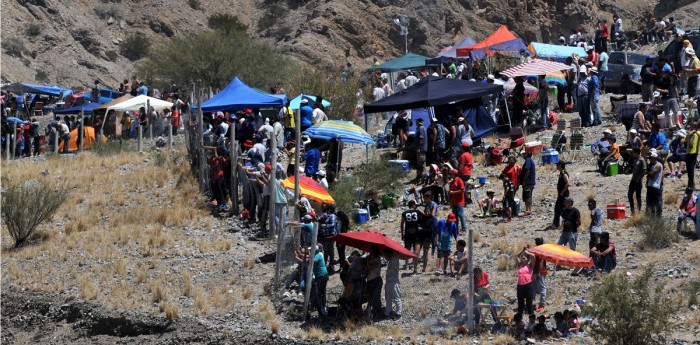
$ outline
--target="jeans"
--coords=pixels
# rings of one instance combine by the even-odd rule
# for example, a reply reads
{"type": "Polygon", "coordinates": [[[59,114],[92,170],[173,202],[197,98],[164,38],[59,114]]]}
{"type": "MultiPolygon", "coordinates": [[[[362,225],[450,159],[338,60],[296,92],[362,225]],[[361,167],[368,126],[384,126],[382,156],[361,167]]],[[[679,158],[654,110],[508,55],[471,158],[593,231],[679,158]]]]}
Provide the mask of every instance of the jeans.
{"type": "Polygon", "coordinates": [[[643,102],[647,102],[651,101],[654,89],[654,84],[653,82],[651,83],[646,83],[642,84],[642,90],[641,90],[643,102]]]}
{"type": "Polygon", "coordinates": [[[591,109],[593,113],[593,118],[595,123],[602,123],[602,121],[600,113],[599,103],[600,95],[599,93],[594,93],[593,97],[589,97],[591,105],[591,109]]]}
{"type": "Polygon", "coordinates": [[[461,224],[460,231],[465,231],[466,229],[467,224],[466,219],[464,213],[464,206],[458,206],[452,205],[451,208],[452,208],[452,212],[457,216],[460,223],[461,224]]]}
{"type": "Polygon", "coordinates": [[[70,133],[65,133],[67,134],[62,135],[61,139],[63,140],[64,144],[63,149],[63,153],[68,153],[69,151],[69,145],[70,137],[71,137],[70,133]]]}
{"type": "Polygon", "coordinates": [[[323,276],[321,277],[315,277],[312,283],[312,295],[311,299],[317,309],[319,315],[325,316],[327,315],[326,304],[326,288],[328,280],[328,276],[323,276]]]}
{"type": "Polygon", "coordinates": [[[332,240],[324,238],[320,238],[318,243],[322,244],[324,252],[324,260],[326,264],[329,268],[333,266],[333,262],[335,258],[334,250],[334,246],[335,242],[332,240]]]}
{"type": "Polygon", "coordinates": [[[540,107],[539,109],[543,128],[547,128],[548,127],[547,122],[547,115],[548,115],[547,111],[549,100],[545,99],[540,102],[540,107]]]}
{"type": "Polygon", "coordinates": [[[387,280],[385,287],[385,299],[386,305],[384,315],[389,316],[393,310],[393,305],[396,305],[395,315],[402,315],[402,302],[400,296],[400,286],[399,281],[391,281],[387,280]]]}
{"type": "Polygon", "coordinates": [[[564,200],[566,196],[558,196],[556,202],[555,201],[554,214],[554,219],[553,223],[554,227],[558,228],[560,225],[560,220],[561,216],[564,206],[564,200]]]}
{"type": "Polygon", "coordinates": [[[560,237],[557,244],[560,245],[568,245],[570,249],[575,251],[576,249],[576,244],[578,235],[577,232],[565,231],[560,235],[560,237]]]}
{"type": "Polygon", "coordinates": [[[522,314],[525,307],[527,308],[527,315],[532,314],[534,311],[533,307],[532,282],[524,285],[517,285],[517,299],[518,303],[517,312],[522,314]]]}
{"type": "Polygon", "coordinates": [[[695,184],[694,180],[695,176],[695,170],[697,163],[697,154],[686,154],[685,158],[688,177],[688,181],[687,188],[695,189],[695,184]]]}
{"type": "Polygon", "coordinates": [[[695,212],[692,213],[688,215],[684,214],[679,214],[678,218],[677,227],[677,231],[679,231],[680,232],[682,230],[683,224],[686,219],[691,219],[694,223],[696,220],[696,216],[695,212]]]}
{"type": "Polygon", "coordinates": [[[662,193],[661,189],[647,186],[646,209],[646,214],[652,215],[661,216],[663,211],[663,206],[662,193]]]}
{"type": "Polygon", "coordinates": [[[545,303],[547,289],[545,284],[545,280],[546,276],[538,274],[533,274],[532,279],[534,286],[533,295],[539,295],[539,305],[544,307],[545,303]]]}
{"type": "Polygon", "coordinates": [[[594,258],[594,268],[597,270],[602,270],[609,273],[610,271],[616,267],[616,261],[613,257],[612,254],[610,254],[603,256],[599,256],[596,258],[594,258]]]}
{"type": "Polygon", "coordinates": [[[588,95],[587,94],[585,95],[579,95],[578,98],[578,108],[582,126],[589,126],[590,124],[590,104],[588,95]]]}
{"type": "Polygon", "coordinates": [[[628,200],[630,205],[631,213],[635,214],[635,197],[636,195],[637,206],[637,210],[641,212],[642,200],[641,202],[642,181],[630,181],[628,189],[628,200]]]}
{"type": "MultiPolygon", "coordinates": [[[[679,108],[677,100],[675,97],[671,97],[671,98],[664,100],[663,104],[664,110],[664,115],[667,128],[668,127],[673,127],[675,122],[677,122],[677,118],[676,118],[679,108]]],[[[677,124],[680,125],[682,124],[677,124]]]]}
{"type": "Polygon", "coordinates": [[[383,281],[381,277],[377,277],[367,282],[368,300],[368,311],[371,310],[372,316],[380,316],[382,313],[381,291],[382,289],[383,281]]]}

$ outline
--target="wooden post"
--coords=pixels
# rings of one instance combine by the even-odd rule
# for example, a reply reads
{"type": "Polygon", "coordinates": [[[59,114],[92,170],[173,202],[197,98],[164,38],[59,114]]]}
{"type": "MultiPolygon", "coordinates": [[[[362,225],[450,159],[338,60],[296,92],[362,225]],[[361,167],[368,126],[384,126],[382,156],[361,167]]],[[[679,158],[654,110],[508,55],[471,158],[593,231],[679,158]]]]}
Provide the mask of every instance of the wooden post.
{"type": "Polygon", "coordinates": [[[312,242],[309,253],[305,283],[305,299],[303,311],[303,320],[305,323],[308,312],[308,308],[313,276],[313,268],[314,258],[316,251],[317,241],[318,227],[318,222],[314,222],[314,230],[312,236],[312,242]]]}
{"type": "MultiPolygon", "coordinates": [[[[138,136],[137,147],[137,151],[140,152],[142,151],[143,130],[140,119],[139,117],[138,136]]],[[[140,114],[140,116],[144,116],[144,114],[140,114]]]]}
{"type": "MultiPolygon", "coordinates": [[[[276,137],[273,133],[271,140],[271,153],[270,162],[271,170],[269,178],[269,185],[268,189],[270,197],[269,198],[269,216],[268,223],[269,235],[271,236],[278,233],[277,229],[275,226],[275,219],[276,211],[275,213],[276,204],[275,200],[276,186],[276,166],[277,156],[276,137]]],[[[280,218],[280,222],[282,221],[280,218]]],[[[278,240],[279,242],[279,235],[278,240]]]]}
{"type": "Polygon", "coordinates": [[[153,129],[155,120],[152,115],[152,113],[150,107],[150,101],[151,100],[147,99],[146,104],[146,110],[149,128],[149,139],[153,139],[153,129]]]}
{"type": "Polygon", "coordinates": [[[54,136],[54,153],[56,153],[57,155],[58,151],[59,135],[60,135],[58,130],[56,130],[56,134],[54,136]]]}
{"type": "Polygon", "coordinates": [[[6,137],[6,161],[8,161],[9,162],[11,158],[10,154],[11,148],[11,136],[10,134],[6,134],[5,139],[6,137]]]}
{"type": "Polygon", "coordinates": [[[236,140],[236,131],[235,122],[231,122],[229,126],[230,135],[231,153],[231,195],[232,209],[233,215],[239,215],[238,194],[238,175],[237,171],[238,165],[238,152],[239,146],[236,140]]]}
{"type": "MultiPolygon", "coordinates": [[[[295,179],[295,185],[294,192],[295,202],[299,200],[300,196],[300,192],[299,181],[300,175],[299,171],[300,165],[300,156],[301,142],[300,113],[300,109],[297,109],[296,115],[295,130],[295,169],[294,173],[295,179]]],[[[295,221],[299,218],[295,216],[295,221]]]]}
{"type": "Polygon", "coordinates": [[[172,128],[173,130],[172,123],[172,115],[167,119],[168,123],[167,129],[168,133],[168,148],[171,149],[172,149],[172,128]]]}
{"type": "Polygon", "coordinates": [[[205,169],[204,165],[206,162],[204,157],[203,138],[203,123],[202,100],[202,89],[197,94],[198,113],[197,116],[197,149],[199,160],[199,176],[200,186],[203,191],[205,188],[205,169]]]}
{"type": "Polygon", "coordinates": [[[474,312],[473,314],[474,306],[474,298],[475,294],[473,280],[473,241],[473,227],[470,226],[468,230],[468,246],[469,244],[468,252],[469,254],[467,272],[466,276],[469,277],[468,282],[467,316],[467,327],[470,334],[474,333],[474,312]]]}
{"type": "Polygon", "coordinates": [[[85,135],[84,137],[84,107],[81,108],[79,127],[78,128],[78,141],[79,145],[78,149],[80,153],[83,151],[85,135]]]}

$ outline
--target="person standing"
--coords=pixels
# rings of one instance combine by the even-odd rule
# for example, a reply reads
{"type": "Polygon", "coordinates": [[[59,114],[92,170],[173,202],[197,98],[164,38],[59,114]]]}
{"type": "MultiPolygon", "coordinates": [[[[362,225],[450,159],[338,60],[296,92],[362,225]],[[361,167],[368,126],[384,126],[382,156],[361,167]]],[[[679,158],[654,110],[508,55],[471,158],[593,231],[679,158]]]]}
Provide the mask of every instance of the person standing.
{"type": "Polygon", "coordinates": [[[534,312],[533,306],[532,279],[536,259],[534,255],[527,250],[525,246],[522,251],[517,254],[515,258],[517,265],[517,272],[518,276],[517,285],[517,300],[518,302],[517,313],[522,314],[525,310],[529,315],[534,312]]]}
{"type": "Polygon", "coordinates": [[[564,207],[564,201],[569,195],[569,188],[570,184],[569,175],[565,167],[565,163],[563,161],[559,161],[556,167],[559,172],[559,176],[557,184],[557,198],[555,203],[554,216],[554,220],[552,226],[549,228],[554,229],[559,228],[560,224],[560,218],[562,214],[564,207]]]}
{"type": "Polygon", "coordinates": [[[559,245],[568,245],[571,250],[576,250],[578,228],[581,224],[581,218],[579,210],[573,206],[574,202],[571,197],[567,197],[564,202],[564,209],[561,216],[563,221],[563,231],[558,241],[559,245]]]}
{"type": "Polygon", "coordinates": [[[381,275],[381,270],[382,266],[381,261],[381,253],[376,246],[372,246],[371,250],[367,258],[367,283],[368,299],[367,314],[373,318],[371,319],[378,320],[383,314],[384,310],[382,310],[381,294],[383,282],[381,275]]]}
{"type": "Polygon", "coordinates": [[[400,294],[399,259],[391,248],[386,248],[384,251],[384,257],[387,262],[387,267],[385,275],[386,282],[385,283],[385,300],[386,304],[384,314],[385,318],[392,318],[396,320],[400,319],[402,314],[402,302],[400,294]],[[394,305],[396,306],[396,311],[392,310],[394,305]]]}
{"type": "MultiPolygon", "coordinates": [[[[458,168],[459,173],[462,180],[464,182],[468,181],[472,176],[473,162],[473,157],[471,153],[470,144],[463,141],[462,146],[463,152],[460,156],[458,162],[459,163],[458,168]]],[[[470,200],[470,191],[465,189],[465,196],[466,200],[470,200]]]]}
{"type": "Polygon", "coordinates": [[[663,70],[661,79],[659,79],[656,85],[656,91],[660,92],[663,104],[666,127],[673,127],[675,122],[677,122],[676,117],[679,109],[678,102],[678,87],[676,77],[671,68],[663,70]]]}
{"type": "Polygon", "coordinates": [[[599,53],[598,66],[598,75],[600,82],[600,88],[601,94],[605,93],[605,82],[607,78],[607,74],[609,69],[608,66],[609,56],[606,51],[602,51],[599,53]]]}
{"type": "MultiPolygon", "coordinates": [[[[417,257],[413,259],[413,271],[415,275],[417,272],[418,260],[417,258],[420,252],[415,250],[417,242],[417,236],[420,226],[422,223],[422,216],[421,212],[417,210],[417,204],[413,199],[408,202],[409,209],[403,212],[400,219],[400,230],[401,238],[404,242],[404,248],[416,253],[417,257]]],[[[404,268],[407,267],[408,260],[407,259],[404,268]]]]}
{"type": "Polygon", "coordinates": [[[452,169],[451,174],[452,179],[449,185],[450,203],[452,211],[459,219],[460,223],[460,233],[465,233],[467,224],[464,213],[465,199],[465,184],[463,180],[458,176],[458,169],[452,169]]]}
{"type": "Polygon", "coordinates": [[[632,148],[632,154],[633,160],[632,175],[628,189],[628,199],[632,215],[635,215],[635,197],[636,195],[637,206],[637,210],[641,211],[641,195],[643,179],[647,168],[645,160],[641,156],[641,148],[632,148]]]}
{"type": "Polygon", "coordinates": [[[687,189],[695,189],[695,169],[697,164],[698,148],[700,141],[700,133],[698,133],[697,128],[698,127],[697,122],[691,120],[689,126],[689,130],[685,137],[686,143],[686,152],[685,157],[686,167],[688,176],[688,180],[687,189]]]}
{"type": "Polygon", "coordinates": [[[579,114],[581,121],[581,126],[585,127],[589,127],[591,123],[590,117],[589,84],[590,79],[588,75],[580,73],[577,91],[577,102],[579,114]]]}
{"type": "Polygon", "coordinates": [[[334,246],[334,241],[330,238],[337,235],[337,217],[335,211],[335,205],[329,204],[324,206],[324,214],[319,217],[318,222],[319,224],[318,241],[323,247],[324,251],[324,261],[326,264],[328,269],[332,274],[334,271],[334,263],[335,259],[334,246]]]}
{"type": "Polygon", "coordinates": [[[416,153],[416,166],[417,172],[416,179],[418,179],[422,176],[425,164],[426,159],[426,155],[428,147],[428,140],[426,128],[423,124],[423,118],[418,118],[416,122],[417,126],[415,133],[414,145],[414,149],[416,153]]]}
{"type": "Polygon", "coordinates": [[[601,114],[600,113],[599,100],[601,92],[600,84],[600,80],[598,76],[598,70],[595,66],[588,69],[589,75],[589,84],[588,89],[589,95],[589,99],[591,110],[593,114],[593,121],[592,125],[595,126],[602,124],[601,114]]]}
{"type": "Polygon", "coordinates": [[[652,62],[654,61],[654,55],[647,55],[645,63],[641,69],[640,76],[642,83],[642,99],[644,103],[651,101],[654,89],[654,85],[659,76],[658,71],[658,66],[652,62]]]}
{"type": "Polygon", "coordinates": [[[525,211],[524,216],[527,217],[532,215],[532,195],[536,182],[536,170],[534,161],[532,158],[532,153],[527,151],[524,155],[525,161],[521,170],[521,176],[519,179],[523,187],[522,198],[525,205],[525,211]]]}
{"type": "Polygon", "coordinates": [[[60,124],[59,122],[59,133],[60,137],[63,142],[63,153],[69,153],[69,144],[71,136],[69,127],[68,126],[65,122],[61,122],[60,124]]]}
{"type": "Polygon", "coordinates": [[[538,80],[539,84],[538,98],[539,104],[540,115],[541,117],[542,129],[546,129],[549,128],[547,121],[548,111],[547,113],[549,102],[549,90],[550,88],[545,79],[544,75],[540,75],[538,80]]]}
{"type": "Polygon", "coordinates": [[[523,113],[526,109],[525,102],[525,94],[524,81],[523,77],[518,76],[514,78],[516,84],[511,94],[512,97],[513,113],[511,117],[513,121],[512,124],[513,127],[523,127],[523,113]]]}
{"type": "Polygon", "coordinates": [[[689,98],[696,97],[700,97],[700,94],[698,94],[698,76],[700,72],[700,59],[696,56],[696,52],[692,47],[688,47],[685,51],[685,55],[688,60],[688,65],[684,69],[688,79],[687,84],[687,93],[689,96],[689,98]]]}
{"type": "Polygon", "coordinates": [[[313,271],[312,286],[312,301],[316,308],[320,316],[327,316],[326,301],[326,288],[329,276],[324,259],[323,246],[319,244],[316,252],[314,255],[312,271],[313,271]]]}
{"type": "Polygon", "coordinates": [[[319,169],[320,158],[321,154],[318,148],[314,144],[312,140],[310,147],[307,151],[302,157],[305,162],[304,172],[306,176],[312,178],[315,176],[319,169]]]}
{"type": "MultiPolygon", "coordinates": [[[[532,277],[533,285],[533,292],[535,296],[539,296],[539,302],[535,312],[540,313],[544,311],[545,307],[545,302],[547,290],[545,279],[548,273],[546,261],[540,257],[536,257],[533,269],[532,277]]],[[[542,237],[537,237],[535,240],[535,245],[539,246],[544,244],[544,241],[542,237]]]]}
{"type": "Polygon", "coordinates": [[[662,187],[663,171],[663,164],[659,161],[659,157],[657,153],[652,151],[649,156],[649,167],[647,175],[647,186],[646,209],[647,215],[654,215],[661,217],[663,209],[662,187]]]}

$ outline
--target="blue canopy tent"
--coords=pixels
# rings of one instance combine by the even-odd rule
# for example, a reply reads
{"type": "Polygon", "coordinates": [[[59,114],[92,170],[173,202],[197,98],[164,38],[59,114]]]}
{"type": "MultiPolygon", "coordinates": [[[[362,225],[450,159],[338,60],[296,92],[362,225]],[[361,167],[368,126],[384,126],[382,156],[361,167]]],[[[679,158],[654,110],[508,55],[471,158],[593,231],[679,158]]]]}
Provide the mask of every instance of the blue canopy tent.
{"type": "Polygon", "coordinates": [[[25,93],[46,95],[53,96],[63,96],[71,94],[72,90],[63,88],[56,86],[49,86],[36,84],[22,83],[14,83],[6,86],[1,89],[12,92],[16,94],[25,94],[25,93]]]}
{"type": "MultiPolygon", "coordinates": [[[[315,105],[316,96],[312,96],[303,94],[301,94],[291,100],[290,101],[290,108],[295,111],[299,109],[300,107],[301,101],[302,99],[306,99],[308,101],[308,105],[312,107],[315,105]]],[[[324,107],[327,107],[331,106],[331,103],[324,99],[322,103],[324,107]]]]}
{"type": "Polygon", "coordinates": [[[94,109],[100,106],[102,104],[95,102],[93,102],[67,108],[57,110],[53,113],[58,114],[80,114],[84,109],[84,114],[92,114],[94,109]]]}
{"type": "MultiPolygon", "coordinates": [[[[474,45],[476,42],[470,37],[466,37],[446,51],[442,53],[431,59],[426,60],[426,65],[436,65],[441,63],[445,63],[449,62],[449,59],[452,58],[458,60],[456,53],[458,48],[460,48],[474,45]]],[[[458,59],[463,59],[462,57],[458,59]]]]}
{"type": "Polygon", "coordinates": [[[224,89],[202,104],[202,111],[207,112],[226,111],[250,108],[264,108],[283,107],[286,103],[286,95],[272,95],[261,92],[250,87],[241,81],[238,77],[235,77],[224,89]]]}
{"type": "Polygon", "coordinates": [[[580,56],[586,56],[586,52],[584,48],[540,43],[536,42],[531,42],[528,48],[535,56],[541,59],[551,59],[560,62],[564,62],[567,58],[572,56],[572,54],[577,54],[580,56]]]}

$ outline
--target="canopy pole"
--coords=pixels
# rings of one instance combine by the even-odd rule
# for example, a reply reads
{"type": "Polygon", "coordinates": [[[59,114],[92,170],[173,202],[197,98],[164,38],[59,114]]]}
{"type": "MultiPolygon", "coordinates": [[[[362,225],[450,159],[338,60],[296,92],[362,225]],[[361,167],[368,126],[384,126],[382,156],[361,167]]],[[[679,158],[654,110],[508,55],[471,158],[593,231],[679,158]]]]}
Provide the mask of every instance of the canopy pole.
{"type": "Polygon", "coordinates": [[[504,103],[506,108],[506,116],[508,120],[509,129],[512,129],[511,119],[510,112],[508,105],[507,95],[505,94],[505,90],[503,93],[505,99],[504,103]]]}
{"type": "Polygon", "coordinates": [[[139,122],[138,129],[138,135],[137,148],[137,152],[141,152],[142,150],[143,131],[143,129],[140,123],[141,116],[143,116],[141,113],[139,119],[138,124],[139,122]]]}
{"type": "Polygon", "coordinates": [[[84,144],[83,142],[85,138],[84,133],[84,107],[81,107],[80,120],[78,134],[79,152],[83,151],[84,144]]]}
{"type": "Polygon", "coordinates": [[[473,279],[474,281],[473,268],[473,228],[471,225],[468,230],[468,243],[469,247],[468,250],[468,259],[467,276],[471,278],[468,279],[468,287],[467,310],[467,320],[469,333],[474,333],[474,293],[475,295],[473,279]]]}
{"type": "MultiPolygon", "coordinates": [[[[367,115],[364,111],[364,108],[363,111],[365,132],[369,133],[368,130],[368,119],[367,115]]],[[[368,145],[365,144],[365,152],[366,162],[370,161],[369,160],[368,158],[369,154],[369,149],[368,145]]]]}
{"type": "Polygon", "coordinates": [[[155,116],[152,116],[152,113],[150,105],[150,101],[148,98],[146,102],[147,108],[146,106],[146,111],[148,115],[148,119],[149,135],[149,139],[153,139],[153,129],[155,120],[155,116]]]}
{"type": "Polygon", "coordinates": [[[203,142],[203,123],[202,100],[202,91],[201,88],[197,94],[198,113],[197,114],[197,146],[198,160],[199,174],[200,188],[205,191],[205,170],[204,163],[205,165],[203,142]]]}
{"type": "Polygon", "coordinates": [[[336,159],[335,174],[334,178],[337,179],[339,174],[340,155],[339,153],[340,153],[341,138],[340,135],[337,139],[337,152],[336,159]]]}
{"type": "Polygon", "coordinates": [[[314,258],[316,251],[317,242],[318,226],[318,222],[314,221],[314,228],[312,236],[312,241],[309,252],[309,256],[307,265],[306,269],[305,290],[305,299],[303,311],[303,321],[306,322],[307,320],[308,309],[313,277],[313,270],[314,258]]]}
{"type": "Polygon", "coordinates": [[[231,193],[232,211],[233,215],[239,215],[238,194],[238,175],[237,171],[238,165],[238,151],[239,147],[236,141],[236,130],[235,121],[229,124],[229,129],[231,133],[230,137],[231,151],[231,158],[230,162],[231,168],[231,193]]]}
{"type": "Polygon", "coordinates": [[[11,144],[11,136],[8,132],[5,137],[6,141],[6,160],[8,163],[11,159],[10,153],[11,147],[10,142],[11,144]]]}
{"type": "MultiPolygon", "coordinates": [[[[294,174],[295,178],[294,191],[295,202],[299,201],[300,195],[300,188],[299,181],[300,175],[299,171],[301,142],[300,114],[300,109],[297,109],[295,116],[295,142],[295,169],[294,174]]],[[[298,219],[298,209],[295,213],[295,219],[298,219]]]]}
{"type": "MultiPolygon", "coordinates": [[[[269,207],[268,226],[268,236],[272,236],[277,234],[279,230],[275,228],[276,201],[276,162],[277,158],[276,135],[272,135],[271,140],[271,154],[270,161],[271,171],[269,177],[269,185],[268,189],[269,197],[269,207]]],[[[280,237],[278,235],[278,242],[280,237]]]]}

